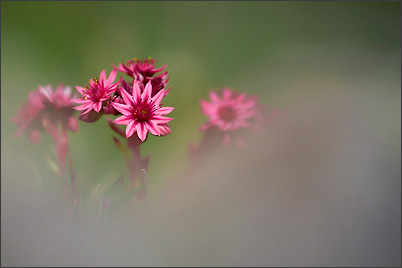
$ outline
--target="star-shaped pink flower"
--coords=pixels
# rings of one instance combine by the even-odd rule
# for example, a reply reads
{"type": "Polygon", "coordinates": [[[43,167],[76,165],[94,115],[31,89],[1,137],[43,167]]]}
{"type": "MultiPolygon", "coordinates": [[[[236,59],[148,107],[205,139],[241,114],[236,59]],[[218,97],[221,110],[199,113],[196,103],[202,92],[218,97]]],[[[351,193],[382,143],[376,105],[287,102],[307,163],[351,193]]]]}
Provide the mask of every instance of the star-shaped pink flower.
{"type": "Polygon", "coordinates": [[[256,99],[252,97],[247,97],[245,93],[240,94],[232,91],[228,88],[224,88],[222,99],[213,91],[210,92],[211,103],[201,99],[201,104],[202,112],[209,117],[209,121],[201,128],[204,130],[210,126],[216,126],[223,131],[231,131],[250,126],[249,120],[257,116],[258,112],[256,99]]]}
{"type": "Polygon", "coordinates": [[[147,138],[147,133],[149,132],[153,135],[160,136],[170,132],[170,128],[166,123],[170,122],[173,118],[163,116],[170,113],[175,108],[171,107],[160,107],[161,102],[166,93],[165,90],[160,90],[156,95],[152,96],[152,85],[151,80],[147,83],[142,94],[140,86],[136,79],[133,84],[133,90],[131,95],[123,88],[121,88],[121,93],[124,103],[112,102],[113,107],[123,115],[112,121],[121,125],[127,125],[126,130],[126,134],[127,138],[131,136],[136,132],[139,138],[143,141],[147,138]]]}
{"type": "Polygon", "coordinates": [[[111,94],[115,92],[121,80],[120,80],[115,83],[113,83],[116,77],[116,70],[114,69],[106,79],[105,69],[100,74],[99,81],[97,78],[91,79],[89,83],[89,87],[85,86],[85,87],[76,86],[76,88],[82,96],[82,98],[73,100],[74,103],[81,104],[73,109],[84,111],[80,114],[83,115],[89,113],[92,109],[99,113],[104,104],[107,100],[111,98],[111,94]]]}

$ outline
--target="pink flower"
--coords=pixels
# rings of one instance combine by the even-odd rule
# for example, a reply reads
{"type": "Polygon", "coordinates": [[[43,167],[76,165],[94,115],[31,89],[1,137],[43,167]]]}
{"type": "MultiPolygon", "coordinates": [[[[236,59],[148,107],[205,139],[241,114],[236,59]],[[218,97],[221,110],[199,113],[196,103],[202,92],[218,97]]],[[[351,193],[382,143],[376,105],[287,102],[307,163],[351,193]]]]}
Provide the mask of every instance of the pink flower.
{"type": "Polygon", "coordinates": [[[161,102],[166,93],[165,90],[161,90],[154,96],[152,96],[152,83],[148,82],[145,87],[143,92],[141,94],[141,89],[138,81],[134,79],[132,94],[129,94],[124,87],[120,89],[122,97],[124,103],[112,102],[113,107],[123,115],[112,121],[121,125],[127,125],[126,130],[126,134],[127,138],[131,137],[136,131],[139,138],[142,142],[146,139],[148,131],[153,135],[159,136],[170,132],[170,127],[167,131],[167,123],[174,119],[172,118],[162,116],[168,114],[175,108],[171,107],[160,107],[161,102]]]}
{"type": "Polygon", "coordinates": [[[64,87],[61,83],[54,92],[50,85],[44,86],[39,86],[37,90],[29,92],[28,102],[18,111],[17,116],[11,119],[19,126],[16,136],[21,135],[26,130],[33,144],[39,142],[42,130],[44,130],[53,137],[58,136],[58,123],[60,123],[63,128],[76,132],[78,129],[78,124],[77,120],[73,115],[74,113],[72,99],[73,97],[71,87],[64,87]]]}
{"type": "Polygon", "coordinates": [[[155,59],[150,58],[141,60],[134,58],[135,59],[125,62],[128,64],[119,63],[118,67],[112,66],[117,70],[130,76],[140,82],[140,86],[144,87],[150,80],[152,84],[152,91],[151,95],[152,97],[157,94],[160,90],[164,89],[169,80],[167,71],[163,72],[166,67],[164,64],[161,68],[155,69],[155,59]],[[155,74],[162,72],[158,75],[155,74]]]}
{"type": "Polygon", "coordinates": [[[116,77],[116,70],[112,71],[106,80],[106,74],[104,69],[100,74],[99,80],[96,78],[89,80],[89,89],[87,86],[81,87],[76,85],[76,88],[82,96],[82,98],[73,100],[74,103],[81,104],[73,109],[84,111],[80,115],[84,115],[88,113],[92,110],[95,110],[98,114],[104,105],[105,105],[107,100],[111,99],[111,94],[113,94],[118,87],[120,81],[113,83],[116,77]]]}
{"type": "Polygon", "coordinates": [[[239,94],[239,93],[232,91],[228,88],[223,88],[223,95],[221,99],[214,91],[210,92],[211,103],[201,99],[201,104],[202,112],[209,117],[209,121],[202,126],[202,130],[206,130],[211,126],[215,126],[224,132],[237,130],[241,128],[246,128],[252,126],[252,120],[256,118],[259,114],[258,104],[255,97],[249,97],[244,93],[239,94]]]}

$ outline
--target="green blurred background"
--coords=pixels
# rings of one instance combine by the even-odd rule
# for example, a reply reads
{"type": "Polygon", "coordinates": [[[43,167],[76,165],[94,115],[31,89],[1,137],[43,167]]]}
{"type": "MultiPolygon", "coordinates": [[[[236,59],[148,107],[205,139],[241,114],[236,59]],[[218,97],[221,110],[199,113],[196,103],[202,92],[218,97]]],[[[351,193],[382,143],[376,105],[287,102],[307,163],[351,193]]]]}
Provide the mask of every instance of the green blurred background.
{"type": "MultiPolygon", "coordinates": [[[[55,86],[61,82],[72,86],[84,84],[103,69],[111,71],[111,64],[118,64],[134,57],[154,57],[157,61],[157,67],[167,63],[172,90],[166,99],[165,104],[176,108],[172,114],[175,119],[171,124],[173,134],[164,138],[150,137],[144,146],[143,153],[152,153],[151,165],[181,167],[185,159],[186,147],[189,142],[196,142],[202,137],[197,127],[206,120],[199,109],[199,99],[208,97],[208,90],[227,86],[237,90],[258,94],[262,104],[271,107],[285,108],[292,93],[300,89],[288,83],[318,73],[321,77],[352,76],[356,79],[367,74],[361,67],[374,62],[378,56],[370,51],[393,56],[396,64],[399,60],[401,43],[400,32],[400,2],[358,2],[125,2],[56,2],[14,2],[2,1],[1,8],[1,78],[2,149],[18,146],[33,148],[27,141],[27,137],[17,140],[11,138],[16,129],[9,120],[26,99],[28,91],[36,89],[38,85],[49,84],[55,86]]],[[[110,131],[104,119],[94,124],[80,123],[80,133],[71,135],[71,144],[73,153],[81,163],[90,158],[97,167],[86,174],[96,176],[105,172],[108,166],[117,166],[121,160],[114,155],[110,131]]]]}
{"type": "MultiPolygon", "coordinates": [[[[152,56],[156,61],[158,67],[166,63],[172,89],[165,101],[165,105],[176,107],[172,114],[172,134],[162,138],[150,136],[142,148],[143,155],[151,154],[149,174],[151,194],[156,197],[170,179],[183,171],[187,162],[187,147],[190,142],[198,143],[202,136],[199,127],[207,119],[202,115],[199,105],[200,99],[208,99],[208,90],[228,87],[259,96],[259,101],[268,108],[291,109],[292,105],[301,105],[300,96],[328,93],[335,94],[356,90],[357,94],[368,97],[374,109],[387,109],[387,117],[375,118],[373,128],[381,128],[385,139],[389,139],[392,145],[400,146],[400,88],[401,66],[401,2],[323,2],[259,2],[215,2],[209,1],[180,2],[72,1],[17,2],[1,1],[1,119],[2,179],[14,180],[23,186],[30,178],[14,179],[15,167],[44,174],[46,167],[37,172],[36,166],[44,163],[43,151],[51,152],[50,141],[45,139],[37,146],[30,144],[27,137],[14,138],[16,128],[10,119],[27,99],[28,91],[36,89],[38,85],[51,84],[82,85],[105,69],[110,73],[112,66],[130,59],[152,56]],[[389,106],[375,100],[383,96],[390,96],[397,101],[389,106]]],[[[80,123],[79,133],[71,133],[71,153],[74,158],[79,184],[90,186],[119,174],[125,168],[123,158],[115,151],[112,135],[104,117],[95,124],[80,123]]],[[[2,187],[2,194],[9,189],[2,187]]]]}

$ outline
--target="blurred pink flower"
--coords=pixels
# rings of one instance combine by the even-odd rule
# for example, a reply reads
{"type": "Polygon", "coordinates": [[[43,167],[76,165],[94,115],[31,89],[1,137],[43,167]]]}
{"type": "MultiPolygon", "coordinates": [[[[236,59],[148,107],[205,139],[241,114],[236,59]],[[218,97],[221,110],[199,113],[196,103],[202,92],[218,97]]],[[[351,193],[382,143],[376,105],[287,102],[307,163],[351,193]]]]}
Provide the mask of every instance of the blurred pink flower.
{"type": "Polygon", "coordinates": [[[75,111],[73,107],[72,99],[77,96],[72,96],[71,87],[65,87],[61,83],[54,92],[50,86],[41,86],[35,91],[29,92],[29,97],[28,101],[18,112],[17,116],[11,119],[20,127],[17,132],[17,136],[21,135],[23,131],[27,132],[32,143],[36,143],[40,141],[41,133],[43,130],[51,136],[54,142],[54,150],[59,163],[59,172],[60,176],[64,176],[66,168],[66,159],[68,152],[68,142],[67,129],[74,132],[78,131],[78,121],[73,115],[75,111]]]}
{"type": "Polygon", "coordinates": [[[83,96],[79,99],[74,99],[73,102],[81,105],[74,107],[74,109],[82,111],[80,115],[81,116],[86,114],[93,110],[99,113],[104,105],[106,105],[106,101],[110,99],[112,94],[116,91],[121,80],[120,80],[115,83],[113,83],[116,77],[116,70],[113,70],[107,79],[105,71],[104,69],[100,74],[99,81],[98,78],[90,79],[89,83],[89,87],[85,86],[84,87],[76,86],[77,91],[83,96]]]}
{"type": "Polygon", "coordinates": [[[78,129],[78,124],[77,120],[73,115],[74,113],[72,99],[73,99],[71,87],[65,87],[61,83],[54,92],[50,85],[43,86],[39,86],[37,90],[29,92],[28,102],[24,104],[22,108],[17,112],[17,116],[12,119],[18,126],[17,136],[21,135],[26,130],[32,143],[36,143],[39,142],[42,130],[44,130],[54,138],[58,136],[58,123],[60,123],[63,128],[76,132],[78,129]]]}
{"type": "Polygon", "coordinates": [[[228,88],[223,88],[222,99],[213,91],[210,92],[211,103],[201,99],[201,104],[202,112],[210,118],[207,123],[203,125],[201,129],[205,130],[212,126],[217,126],[220,130],[225,132],[238,130],[240,128],[246,128],[252,126],[251,121],[252,119],[256,119],[259,115],[259,108],[255,97],[249,97],[244,93],[238,93],[233,91],[228,88]]]}
{"type": "MultiPolygon", "coordinates": [[[[167,65],[164,65],[160,68],[155,68],[155,59],[150,58],[141,60],[134,58],[135,59],[125,62],[128,64],[119,63],[118,67],[112,66],[117,70],[130,76],[137,80],[140,84],[141,90],[150,80],[152,84],[152,91],[151,95],[152,97],[157,94],[160,90],[164,89],[169,80],[167,71],[164,71],[167,65]],[[155,75],[160,72],[163,72],[158,75],[155,75]]],[[[166,90],[166,95],[168,92],[166,90]]]]}
{"type": "Polygon", "coordinates": [[[152,97],[152,83],[148,82],[145,87],[143,92],[141,93],[139,82],[134,79],[132,94],[129,94],[123,86],[120,90],[124,104],[117,102],[112,102],[113,107],[123,115],[112,121],[119,125],[127,125],[126,130],[126,135],[128,139],[136,131],[139,138],[142,142],[146,139],[148,131],[153,135],[161,136],[170,133],[170,128],[166,123],[170,122],[173,118],[166,117],[162,116],[168,114],[175,108],[171,107],[160,107],[161,102],[166,93],[165,90],[160,90],[156,95],[152,97]]]}

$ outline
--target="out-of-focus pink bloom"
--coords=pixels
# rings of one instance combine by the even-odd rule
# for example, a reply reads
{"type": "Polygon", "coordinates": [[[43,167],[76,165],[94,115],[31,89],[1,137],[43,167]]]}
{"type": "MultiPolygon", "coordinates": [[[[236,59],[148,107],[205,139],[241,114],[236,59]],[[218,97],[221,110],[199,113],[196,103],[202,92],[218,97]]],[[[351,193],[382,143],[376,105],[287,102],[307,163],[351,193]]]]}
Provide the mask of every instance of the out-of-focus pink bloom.
{"type": "Polygon", "coordinates": [[[168,114],[175,108],[171,107],[160,107],[162,99],[165,95],[165,90],[161,90],[154,96],[152,96],[152,83],[148,82],[145,87],[143,92],[141,93],[139,82],[134,79],[132,95],[131,93],[130,95],[124,87],[121,88],[121,93],[124,104],[116,102],[112,103],[113,107],[123,115],[112,121],[119,125],[127,125],[126,130],[126,134],[127,138],[131,137],[136,131],[139,138],[142,142],[146,139],[148,131],[153,135],[159,136],[169,132],[165,129],[167,128],[166,123],[170,122],[173,118],[166,117],[162,116],[168,114]]]}
{"type": "Polygon", "coordinates": [[[39,142],[42,130],[46,131],[54,140],[54,149],[61,168],[59,170],[60,176],[64,176],[66,168],[66,157],[68,153],[68,141],[67,130],[78,131],[78,120],[73,116],[74,112],[72,100],[77,96],[72,96],[72,92],[71,87],[65,87],[61,83],[54,92],[50,86],[41,86],[35,91],[30,91],[28,101],[18,112],[17,116],[12,119],[19,127],[16,135],[21,135],[24,130],[28,133],[31,142],[35,143],[39,142]],[[61,126],[61,130],[59,129],[59,125],[61,126]]]}
{"type": "Polygon", "coordinates": [[[60,123],[63,128],[76,132],[78,129],[78,124],[77,120],[73,115],[74,113],[72,99],[73,99],[71,87],[64,87],[61,83],[54,92],[50,85],[43,86],[39,86],[37,90],[29,92],[28,102],[18,111],[17,116],[12,119],[18,126],[17,136],[21,135],[26,130],[33,144],[39,142],[41,132],[44,130],[50,135],[55,138],[58,134],[58,123],[60,123]]]}
{"type": "MultiPolygon", "coordinates": [[[[119,62],[118,67],[112,66],[117,70],[130,76],[137,80],[142,88],[151,80],[152,86],[152,91],[151,95],[152,97],[157,94],[160,90],[164,89],[169,80],[167,71],[164,71],[167,65],[164,65],[160,68],[156,68],[155,59],[150,58],[141,60],[135,58],[126,62],[126,64],[120,63],[119,62]],[[157,73],[161,73],[157,75],[157,73]]],[[[166,90],[166,95],[168,92],[166,90]]]]}
{"type": "Polygon", "coordinates": [[[202,112],[209,117],[208,122],[202,126],[202,130],[206,130],[211,126],[217,126],[220,130],[225,132],[238,130],[240,128],[246,128],[252,125],[251,121],[257,117],[259,113],[259,110],[257,106],[257,102],[255,97],[249,97],[244,93],[239,93],[232,91],[228,88],[223,88],[222,99],[213,91],[210,92],[211,103],[201,99],[201,104],[202,112]]]}
{"type": "Polygon", "coordinates": [[[85,86],[84,87],[76,86],[77,91],[82,95],[82,98],[73,100],[73,103],[82,104],[74,108],[74,109],[82,111],[81,115],[84,115],[88,113],[93,110],[99,113],[104,105],[106,105],[107,101],[111,98],[111,94],[113,94],[118,87],[120,80],[114,83],[116,76],[116,70],[114,69],[110,74],[108,78],[106,78],[106,74],[104,69],[100,74],[99,79],[95,78],[89,80],[89,87],[85,86]]]}

